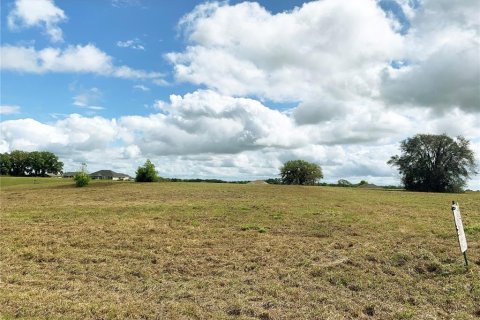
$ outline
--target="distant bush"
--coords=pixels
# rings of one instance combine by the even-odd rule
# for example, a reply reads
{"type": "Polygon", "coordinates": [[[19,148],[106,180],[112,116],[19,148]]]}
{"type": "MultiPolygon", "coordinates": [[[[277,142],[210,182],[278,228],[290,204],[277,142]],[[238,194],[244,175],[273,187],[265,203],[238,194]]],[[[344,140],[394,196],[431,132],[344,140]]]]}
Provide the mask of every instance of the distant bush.
{"type": "Polygon", "coordinates": [[[269,184],[282,184],[282,180],[279,178],[268,178],[270,179],[266,179],[265,182],[269,184]]]}
{"type": "Polygon", "coordinates": [[[83,187],[89,184],[91,178],[90,177],[86,172],[79,172],[75,174],[74,179],[75,183],[77,187],[83,187]]]}
{"type": "Polygon", "coordinates": [[[194,178],[190,179],[172,178],[165,178],[159,177],[159,181],[170,182],[184,182],[205,183],[219,183],[240,184],[247,184],[251,181],[246,180],[244,181],[228,181],[217,179],[204,179],[194,178]]]}
{"type": "Polygon", "coordinates": [[[147,160],[143,166],[138,167],[137,171],[136,172],[136,176],[135,181],[138,182],[157,182],[159,179],[157,172],[154,165],[151,161],[147,159],[147,160]]]}
{"type": "Polygon", "coordinates": [[[339,181],[338,179],[337,185],[343,187],[352,187],[353,185],[352,183],[345,179],[340,179],[339,181]]]}

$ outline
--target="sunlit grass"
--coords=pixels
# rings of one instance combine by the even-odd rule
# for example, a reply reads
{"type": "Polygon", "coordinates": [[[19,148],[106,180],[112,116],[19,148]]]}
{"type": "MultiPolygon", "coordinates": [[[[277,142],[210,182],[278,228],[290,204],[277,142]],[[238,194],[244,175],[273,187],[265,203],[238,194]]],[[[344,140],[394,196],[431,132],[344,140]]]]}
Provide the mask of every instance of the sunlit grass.
{"type": "Polygon", "coordinates": [[[83,319],[153,319],[210,318],[233,319],[329,319],[350,318],[405,319],[472,319],[480,313],[480,233],[477,229],[480,218],[480,194],[435,194],[343,188],[185,183],[159,183],[149,184],[98,182],[83,188],[73,188],[73,182],[4,187],[2,176],[0,228],[0,317],[83,319]],[[464,270],[449,204],[453,199],[459,202],[469,245],[470,270],[464,270]]]}

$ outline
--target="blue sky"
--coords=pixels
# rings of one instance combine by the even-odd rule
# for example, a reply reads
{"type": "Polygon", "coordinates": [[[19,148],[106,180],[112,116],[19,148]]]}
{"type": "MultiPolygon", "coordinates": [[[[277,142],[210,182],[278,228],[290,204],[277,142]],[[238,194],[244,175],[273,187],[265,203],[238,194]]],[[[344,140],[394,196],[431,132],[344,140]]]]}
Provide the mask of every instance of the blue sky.
{"type": "MultiPolygon", "coordinates": [[[[231,2],[119,0],[87,1],[1,0],[1,152],[17,149],[54,151],[61,156],[67,170],[74,170],[85,160],[90,170],[113,169],[131,174],[149,157],[164,176],[236,179],[274,178],[285,160],[303,158],[323,166],[327,182],[345,178],[356,182],[364,179],[381,184],[399,184],[398,173],[386,164],[389,157],[397,153],[399,141],[418,133],[462,135],[471,140],[473,149],[480,155],[480,70],[478,9],[474,0],[452,5],[449,1],[365,0],[353,2],[347,0],[231,2]],[[462,125],[451,122],[461,118],[462,125]]],[[[480,188],[478,176],[469,183],[471,188],[480,188]]]]}
{"type": "MultiPolygon", "coordinates": [[[[63,49],[70,45],[82,45],[93,44],[99,49],[113,57],[114,63],[138,69],[154,71],[164,74],[165,85],[155,85],[148,81],[136,81],[112,78],[89,73],[48,73],[39,75],[6,71],[2,73],[2,104],[22,105],[22,114],[10,115],[9,118],[21,118],[26,116],[43,121],[51,121],[51,116],[73,113],[92,115],[93,113],[107,117],[117,117],[121,115],[146,115],[152,112],[151,105],[155,99],[167,100],[170,94],[184,94],[194,90],[197,86],[175,82],[172,76],[171,65],[164,57],[165,53],[182,50],[187,45],[177,25],[182,16],[193,10],[200,1],[175,1],[153,1],[60,1],[57,6],[62,9],[69,18],[57,25],[62,28],[64,41],[55,46],[63,49]],[[92,95],[92,102],[104,108],[103,110],[81,110],[73,104],[72,96],[86,92],[96,87],[102,94],[92,95]],[[119,46],[118,42],[123,42],[125,46],[119,46]],[[27,95],[24,90],[29,87],[27,95]],[[129,47],[128,41],[133,41],[129,47]]],[[[10,32],[7,23],[7,17],[15,6],[15,1],[2,1],[1,23],[2,29],[2,44],[32,45],[37,48],[50,47],[50,40],[45,35],[42,27],[23,28],[10,32]]],[[[266,1],[261,4],[273,13],[286,11],[300,5],[304,1],[266,1]]],[[[231,5],[242,1],[230,1],[231,5]]]]}

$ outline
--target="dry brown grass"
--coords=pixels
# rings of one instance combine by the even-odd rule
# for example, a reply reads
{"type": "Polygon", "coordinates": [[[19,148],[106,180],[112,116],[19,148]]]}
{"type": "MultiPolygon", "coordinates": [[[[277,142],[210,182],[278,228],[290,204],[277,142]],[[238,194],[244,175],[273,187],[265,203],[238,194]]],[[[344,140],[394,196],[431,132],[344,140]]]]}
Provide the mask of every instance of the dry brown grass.
{"type": "Polygon", "coordinates": [[[126,183],[97,183],[81,189],[65,185],[45,185],[41,188],[11,186],[1,190],[0,241],[0,318],[79,319],[328,319],[354,318],[375,319],[468,319],[480,317],[480,193],[456,195],[415,193],[394,191],[292,186],[169,183],[144,184],[126,183]],[[468,272],[463,269],[449,205],[452,199],[459,201],[467,231],[471,267],[468,272]]]}

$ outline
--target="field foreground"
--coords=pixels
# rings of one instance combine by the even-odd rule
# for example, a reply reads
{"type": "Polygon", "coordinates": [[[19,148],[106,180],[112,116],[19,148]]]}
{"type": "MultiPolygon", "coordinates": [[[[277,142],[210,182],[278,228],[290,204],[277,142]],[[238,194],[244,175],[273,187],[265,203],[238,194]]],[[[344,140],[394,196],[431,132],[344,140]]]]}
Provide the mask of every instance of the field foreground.
{"type": "Polygon", "coordinates": [[[3,185],[1,190],[0,239],[0,318],[73,319],[338,319],[346,318],[387,319],[472,319],[480,317],[480,192],[455,195],[345,188],[185,183],[95,183],[85,188],[75,188],[63,181],[58,183],[3,185]],[[470,270],[463,269],[450,207],[452,199],[459,202],[467,234],[470,270]]]}

